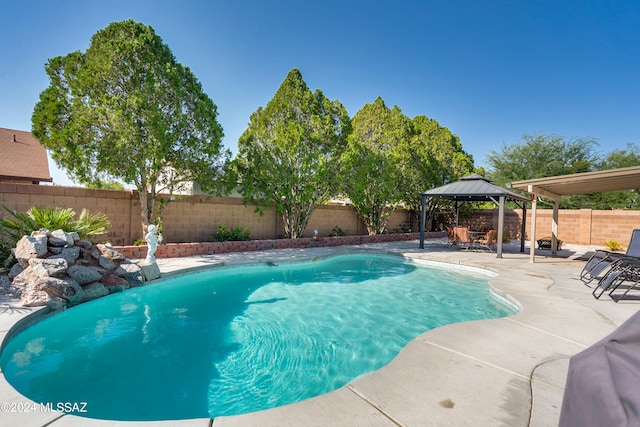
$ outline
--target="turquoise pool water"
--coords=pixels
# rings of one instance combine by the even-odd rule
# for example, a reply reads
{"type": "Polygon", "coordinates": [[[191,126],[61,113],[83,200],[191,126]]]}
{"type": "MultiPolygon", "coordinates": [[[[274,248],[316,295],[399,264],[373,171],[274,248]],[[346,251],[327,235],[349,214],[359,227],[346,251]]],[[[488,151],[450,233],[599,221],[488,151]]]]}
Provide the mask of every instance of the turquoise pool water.
{"type": "Polygon", "coordinates": [[[507,316],[515,312],[491,296],[487,284],[488,276],[449,268],[424,267],[399,257],[371,255],[346,255],[308,262],[215,269],[177,277],[77,306],[46,319],[18,334],[6,345],[0,357],[0,365],[8,382],[25,396],[39,403],[85,403],[75,414],[92,418],[126,420],[158,420],[212,417],[250,412],[298,401],[337,389],[360,375],[378,369],[391,361],[410,340],[430,329],[454,322],[507,316]]]}

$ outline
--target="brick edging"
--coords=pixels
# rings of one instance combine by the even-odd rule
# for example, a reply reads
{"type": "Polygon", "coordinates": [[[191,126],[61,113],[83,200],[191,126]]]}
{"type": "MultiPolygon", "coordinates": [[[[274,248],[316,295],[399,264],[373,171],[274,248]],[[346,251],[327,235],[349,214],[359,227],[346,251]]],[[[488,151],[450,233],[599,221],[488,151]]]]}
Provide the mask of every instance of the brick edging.
{"type": "MultiPolygon", "coordinates": [[[[396,233],[392,234],[365,235],[333,237],[256,240],[244,241],[212,242],[174,243],[159,245],[155,254],[156,258],[172,258],[226,253],[233,252],[245,252],[278,249],[329,247],[348,245],[359,245],[363,244],[415,240],[420,238],[420,233],[396,233]]],[[[147,245],[140,246],[115,246],[126,258],[135,259],[145,258],[147,251],[147,245]]],[[[427,232],[424,237],[434,238],[447,236],[444,232],[427,232]]]]}

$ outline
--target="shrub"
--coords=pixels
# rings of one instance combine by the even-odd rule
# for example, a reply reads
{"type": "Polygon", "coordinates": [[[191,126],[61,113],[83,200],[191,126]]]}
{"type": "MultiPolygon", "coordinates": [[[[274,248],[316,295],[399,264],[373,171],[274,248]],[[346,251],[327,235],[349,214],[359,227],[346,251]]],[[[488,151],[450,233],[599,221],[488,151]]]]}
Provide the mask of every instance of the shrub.
{"type": "Polygon", "coordinates": [[[12,216],[8,218],[0,218],[0,257],[7,266],[12,263],[11,250],[24,235],[29,235],[34,231],[44,228],[53,231],[59,229],[69,232],[77,232],[82,239],[105,233],[110,226],[107,216],[102,213],[89,213],[86,209],[82,210],[79,218],[75,219],[76,212],[69,208],[62,208],[54,206],[41,207],[33,206],[25,212],[19,212],[3,207],[12,216]]]}
{"type": "Polygon", "coordinates": [[[348,234],[348,230],[343,230],[338,226],[336,225],[332,230],[332,231],[329,235],[329,237],[334,237],[347,236],[348,234]]]}
{"type": "Polygon", "coordinates": [[[614,240],[610,240],[603,242],[603,244],[607,250],[615,252],[624,249],[624,246],[622,245],[618,242],[614,240]]]}
{"type": "Polygon", "coordinates": [[[216,228],[216,232],[212,234],[215,241],[223,242],[224,241],[246,241],[250,240],[250,229],[238,226],[231,229],[228,229],[226,225],[221,225],[216,228]]]}

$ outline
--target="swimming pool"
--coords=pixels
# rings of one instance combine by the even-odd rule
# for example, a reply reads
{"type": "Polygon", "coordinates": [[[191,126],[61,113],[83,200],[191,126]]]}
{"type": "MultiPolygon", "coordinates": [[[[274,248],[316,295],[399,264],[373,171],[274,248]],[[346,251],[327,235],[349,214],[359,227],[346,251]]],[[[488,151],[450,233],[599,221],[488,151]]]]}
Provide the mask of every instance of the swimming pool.
{"type": "Polygon", "coordinates": [[[514,309],[493,298],[487,285],[488,275],[448,268],[425,267],[400,257],[375,255],[344,255],[307,262],[214,269],[163,280],[156,283],[81,305],[44,320],[15,336],[4,348],[0,361],[6,379],[20,392],[36,402],[87,403],[77,415],[95,418],[125,420],[152,420],[212,417],[249,412],[294,402],[337,389],[358,376],[386,365],[411,339],[432,328],[461,321],[513,315],[514,309]]]}

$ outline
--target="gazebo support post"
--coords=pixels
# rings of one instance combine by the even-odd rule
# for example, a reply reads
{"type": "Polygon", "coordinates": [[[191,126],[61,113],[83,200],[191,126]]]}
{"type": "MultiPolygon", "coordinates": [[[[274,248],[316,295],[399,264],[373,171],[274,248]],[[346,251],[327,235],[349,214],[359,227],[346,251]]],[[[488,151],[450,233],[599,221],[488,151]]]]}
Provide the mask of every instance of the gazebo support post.
{"type": "Polygon", "coordinates": [[[505,196],[499,196],[499,215],[498,224],[497,247],[497,258],[502,258],[502,246],[503,242],[504,222],[504,216],[505,196]]]}

